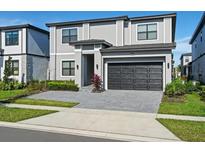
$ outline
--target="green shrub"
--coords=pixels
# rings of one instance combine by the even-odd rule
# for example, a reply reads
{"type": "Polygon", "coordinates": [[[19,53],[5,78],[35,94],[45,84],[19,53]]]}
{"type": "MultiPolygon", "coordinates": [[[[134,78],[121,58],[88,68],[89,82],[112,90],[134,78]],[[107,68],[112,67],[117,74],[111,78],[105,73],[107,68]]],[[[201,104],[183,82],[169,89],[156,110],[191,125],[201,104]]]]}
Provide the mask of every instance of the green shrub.
{"type": "Polygon", "coordinates": [[[198,90],[197,83],[195,86],[192,81],[189,81],[185,83],[186,93],[190,94],[191,93],[198,90]]]}
{"type": "Polygon", "coordinates": [[[38,90],[43,91],[47,89],[47,85],[46,81],[42,81],[34,80],[33,81],[29,81],[27,84],[27,86],[28,90],[32,91],[33,90],[38,90]]]}
{"type": "Polygon", "coordinates": [[[47,86],[48,90],[65,90],[78,91],[79,89],[77,85],[74,81],[70,80],[71,81],[48,81],[47,86]]]}
{"type": "Polygon", "coordinates": [[[16,81],[12,81],[11,79],[11,81],[7,83],[3,82],[0,82],[0,90],[14,90],[21,89],[25,88],[25,84],[24,83],[20,83],[16,81]]]}
{"type": "Polygon", "coordinates": [[[201,100],[205,102],[205,91],[201,91],[200,94],[200,96],[201,100]]]}
{"type": "Polygon", "coordinates": [[[178,80],[175,80],[171,83],[166,86],[165,90],[165,94],[169,96],[180,96],[185,94],[186,93],[186,89],[185,85],[181,80],[177,79],[178,80]]]}

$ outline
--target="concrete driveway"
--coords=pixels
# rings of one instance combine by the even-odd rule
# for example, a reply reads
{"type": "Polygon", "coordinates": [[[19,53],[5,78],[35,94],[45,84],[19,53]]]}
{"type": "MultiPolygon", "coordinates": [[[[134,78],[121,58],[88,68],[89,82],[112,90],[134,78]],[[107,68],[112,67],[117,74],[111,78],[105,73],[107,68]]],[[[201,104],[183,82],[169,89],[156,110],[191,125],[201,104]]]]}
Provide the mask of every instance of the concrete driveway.
{"type": "Polygon", "coordinates": [[[159,91],[144,91],[124,90],[107,90],[107,91],[100,93],[92,93],[89,91],[81,91],[77,92],[65,91],[50,91],[37,94],[30,96],[28,98],[53,100],[68,101],[78,102],[80,103],[76,108],[98,109],[109,110],[131,111],[140,112],[156,113],[160,104],[163,92],[159,91]]]}
{"type": "Polygon", "coordinates": [[[69,109],[65,108],[60,110],[59,112],[43,116],[22,121],[18,122],[17,124],[33,127],[45,127],[49,130],[55,128],[62,131],[67,132],[68,130],[71,134],[76,133],[83,135],[83,134],[92,137],[100,137],[109,139],[113,139],[129,141],[172,141],[181,141],[173,134],[156,120],[156,114],[150,113],[129,112],[121,111],[102,110],[73,108],[69,109]]]}

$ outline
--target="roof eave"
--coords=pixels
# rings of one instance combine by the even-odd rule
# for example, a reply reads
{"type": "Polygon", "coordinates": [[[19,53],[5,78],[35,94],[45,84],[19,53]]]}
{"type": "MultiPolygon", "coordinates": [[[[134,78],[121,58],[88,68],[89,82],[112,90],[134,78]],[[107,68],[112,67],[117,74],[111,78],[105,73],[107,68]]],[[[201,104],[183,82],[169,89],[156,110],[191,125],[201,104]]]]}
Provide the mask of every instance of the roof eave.
{"type": "Polygon", "coordinates": [[[201,18],[199,23],[196,28],[189,42],[189,44],[192,44],[195,39],[197,36],[202,27],[205,22],[205,12],[204,12],[201,18]]]}
{"type": "Polygon", "coordinates": [[[74,25],[78,24],[87,23],[92,23],[105,22],[109,21],[124,20],[128,20],[128,16],[120,16],[118,17],[102,18],[95,19],[81,20],[75,21],[63,22],[47,23],[46,24],[47,27],[58,26],[74,25]]]}

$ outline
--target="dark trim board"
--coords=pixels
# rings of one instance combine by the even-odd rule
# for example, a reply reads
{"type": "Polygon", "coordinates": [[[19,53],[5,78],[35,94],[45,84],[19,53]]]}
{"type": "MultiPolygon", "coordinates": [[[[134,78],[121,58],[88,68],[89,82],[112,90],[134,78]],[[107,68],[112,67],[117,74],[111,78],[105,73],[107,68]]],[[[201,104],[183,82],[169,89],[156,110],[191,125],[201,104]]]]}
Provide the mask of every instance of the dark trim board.
{"type": "Polygon", "coordinates": [[[0,55],[1,56],[16,56],[27,55],[39,57],[46,58],[51,58],[48,56],[39,55],[27,53],[21,53],[19,54],[6,54],[0,55]]]}
{"type": "Polygon", "coordinates": [[[163,64],[159,62],[144,62],[138,63],[133,62],[131,63],[108,63],[108,89],[135,90],[152,90],[161,91],[163,88],[163,64]]]}

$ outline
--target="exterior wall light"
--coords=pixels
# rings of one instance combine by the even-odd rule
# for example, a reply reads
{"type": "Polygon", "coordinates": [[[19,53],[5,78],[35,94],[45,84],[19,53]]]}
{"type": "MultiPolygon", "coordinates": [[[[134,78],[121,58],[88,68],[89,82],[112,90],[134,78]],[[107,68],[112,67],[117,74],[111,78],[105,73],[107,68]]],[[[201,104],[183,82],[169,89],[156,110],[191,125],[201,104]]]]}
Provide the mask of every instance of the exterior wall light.
{"type": "Polygon", "coordinates": [[[77,65],[77,71],[79,69],[79,65],[77,65]]]}
{"type": "Polygon", "coordinates": [[[96,64],[96,68],[98,71],[98,64],[96,64]]]}

